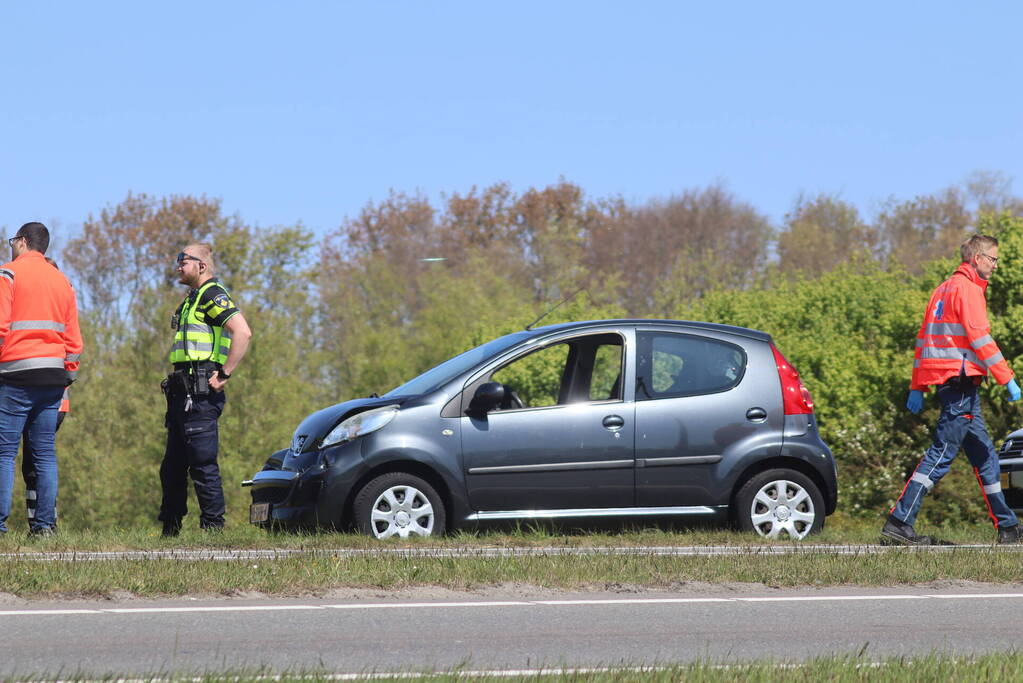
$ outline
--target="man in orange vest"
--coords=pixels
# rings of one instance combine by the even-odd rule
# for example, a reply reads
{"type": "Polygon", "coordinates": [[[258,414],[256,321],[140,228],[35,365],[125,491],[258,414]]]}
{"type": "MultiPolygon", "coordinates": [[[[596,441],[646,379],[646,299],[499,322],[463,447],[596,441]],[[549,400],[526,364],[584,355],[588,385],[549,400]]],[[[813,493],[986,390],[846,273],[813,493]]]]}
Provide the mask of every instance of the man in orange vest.
{"type": "Polygon", "coordinates": [[[950,278],[937,287],[931,295],[918,336],[907,408],[914,413],[921,411],[928,388],[936,385],[941,408],[933,443],[908,481],[881,532],[882,545],[930,545],[936,543],[931,537],[917,535],[913,526],[924,496],[948,471],[960,448],[964,449],[972,466],[996,529],[998,543],[1019,543],[1023,539],[1018,518],[1007,504],[1001,490],[999,461],[981,413],[978,387],[990,371],[998,383],[1006,386],[1010,401],[1017,401],[1022,393],[990,332],[985,295],[989,279],[998,264],[998,240],[990,236],[974,235],[960,246],[962,262],[950,278]]]}
{"type": "MultiPolygon", "coordinates": [[[[29,444],[28,428],[23,434],[22,463],[22,473],[25,485],[26,516],[31,530],[31,524],[35,517],[37,504],[37,476],[34,465],[34,457],[29,444]]],[[[69,390],[65,388],[60,404],[55,432],[59,431],[62,422],[69,411],[69,390]]],[[[59,269],[56,263],[51,257],[45,257],[46,262],[59,269]]]]}
{"type": "Polygon", "coordinates": [[[26,430],[37,478],[37,505],[35,518],[30,522],[30,535],[52,535],[56,530],[57,465],[54,438],[60,404],[65,388],[76,378],[82,346],[75,296],[67,277],[45,261],[44,254],[49,245],[49,232],[42,223],[32,222],[22,226],[14,237],[9,239],[13,260],[0,267],[0,533],[5,533],[11,505],[15,460],[22,435],[26,430]]]}

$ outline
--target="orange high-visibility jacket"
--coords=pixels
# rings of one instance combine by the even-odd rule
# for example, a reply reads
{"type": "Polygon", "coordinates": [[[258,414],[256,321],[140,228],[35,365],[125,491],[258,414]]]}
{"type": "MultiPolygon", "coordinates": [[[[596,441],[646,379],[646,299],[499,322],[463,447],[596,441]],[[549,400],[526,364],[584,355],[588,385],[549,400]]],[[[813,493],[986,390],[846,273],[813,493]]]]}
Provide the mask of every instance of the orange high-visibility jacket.
{"type": "Polygon", "coordinates": [[[76,378],[83,343],[79,326],[75,294],[68,280],[58,269],[46,262],[43,254],[37,251],[26,251],[14,260],[0,267],[0,381],[13,384],[41,386],[65,386],[76,378]]]}
{"type": "Polygon", "coordinates": [[[999,384],[1007,384],[1014,375],[990,334],[990,326],[987,315],[985,293],[988,282],[980,278],[973,267],[963,262],[950,278],[937,287],[931,295],[917,339],[911,383],[911,389],[926,391],[928,386],[940,384],[961,373],[967,376],[986,376],[989,370],[999,384]]]}

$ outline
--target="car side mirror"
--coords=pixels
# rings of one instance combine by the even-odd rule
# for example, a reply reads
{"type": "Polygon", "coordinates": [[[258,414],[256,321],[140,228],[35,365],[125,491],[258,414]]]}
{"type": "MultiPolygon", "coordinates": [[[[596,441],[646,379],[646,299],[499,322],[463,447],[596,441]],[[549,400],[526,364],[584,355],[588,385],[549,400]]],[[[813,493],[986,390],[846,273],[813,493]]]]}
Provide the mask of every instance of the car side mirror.
{"type": "Polygon", "coordinates": [[[501,404],[505,397],[505,389],[503,384],[499,382],[486,382],[478,387],[475,391],[473,397],[470,402],[469,411],[475,413],[483,415],[497,407],[501,404]]]}

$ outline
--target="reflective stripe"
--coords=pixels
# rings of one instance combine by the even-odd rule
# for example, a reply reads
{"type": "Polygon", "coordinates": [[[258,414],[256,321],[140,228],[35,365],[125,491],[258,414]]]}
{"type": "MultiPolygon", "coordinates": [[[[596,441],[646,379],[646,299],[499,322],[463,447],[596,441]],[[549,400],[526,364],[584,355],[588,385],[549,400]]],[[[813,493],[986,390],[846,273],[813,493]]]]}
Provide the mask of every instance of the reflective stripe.
{"type": "Polygon", "coordinates": [[[65,361],[68,362],[78,362],[80,358],[80,354],[67,354],[65,357],[65,361]]]}
{"type": "Polygon", "coordinates": [[[959,336],[966,336],[966,331],[964,325],[957,323],[939,323],[935,322],[927,325],[925,329],[926,334],[934,336],[944,336],[948,335],[959,336]]]}
{"type": "Polygon", "coordinates": [[[0,363],[0,373],[34,369],[53,368],[65,369],[64,358],[43,358],[30,358],[11,361],[0,363]]]}
{"type": "Polygon", "coordinates": [[[934,483],[930,478],[923,474],[915,471],[910,480],[922,484],[928,491],[933,487],[934,483]]]}
{"type": "Polygon", "coordinates": [[[231,347],[227,346],[221,346],[220,345],[219,350],[220,355],[225,356],[229,353],[231,347]]]}
{"type": "Polygon", "coordinates": [[[985,366],[989,368],[996,364],[1004,359],[1003,353],[999,352],[987,358],[982,361],[985,366]]]}
{"type": "Polygon", "coordinates": [[[179,329],[183,330],[186,332],[193,332],[212,335],[213,333],[212,327],[207,325],[201,324],[188,323],[180,326],[179,329]]]}
{"type": "Polygon", "coordinates": [[[200,342],[192,340],[187,340],[187,342],[183,341],[176,341],[172,347],[172,351],[185,351],[187,350],[203,352],[210,352],[213,350],[213,346],[212,342],[200,342]]]}
{"type": "Polygon", "coordinates": [[[33,508],[27,508],[26,513],[27,513],[27,517],[30,521],[31,520],[35,519],[35,514],[36,510],[33,508]]]}
{"type": "Polygon", "coordinates": [[[981,362],[972,350],[953,347],[939,347],[927,346],[922,349],[920,356],[923,359],[941,359],[958,360],[963,358],[980,366],[981,362]]]}
{"type": "Polygon", "coordinates": [[[987,485],[983,485],[983,490],[985,494],[992,494],[999,493],[1002,491],[1000,482],[995,482],[997,483],[987,485]]]}
{"type": "Polygon", "coordinates": [[[988,334],[976,340],[970,342],[970,344],[974,349],[979,350],[984,346],[994,341],[990,334],[988,334]]]}
{"type": "Polygon", "coordinates": [[[69,370],[71,371],[66,371],[68,372],[68,376],[71,381],[73,381],[77,379],[78,371],[76,370],[69,370]]]}
{"type": "Polygon", "coordinates": [[[36,490],[26,490],[25,494],[26,500],[34,501],[37,500],[37,494],[36,490]]]}
{"type": "Polygon", "coordinates": [[[7,279],[11,282],[15,281],[14,280],[14,273],[7,269],[0,268],[0,277],[7,279]]]}
{"type": "Polygon", "coordinates": [[[916,341],[916,346],[917,348],[925,346],[925,342],[923,339],[919,338],[916,341]]]}
{"type": "Polygon", "coordinates": [[[59,322],[42,320],[25,320],[21,321],[15,321],[11,323],[10,328],[12,331],[17,330],[52,330],[60,332],[65,332],[65,325],[59,322]]]}

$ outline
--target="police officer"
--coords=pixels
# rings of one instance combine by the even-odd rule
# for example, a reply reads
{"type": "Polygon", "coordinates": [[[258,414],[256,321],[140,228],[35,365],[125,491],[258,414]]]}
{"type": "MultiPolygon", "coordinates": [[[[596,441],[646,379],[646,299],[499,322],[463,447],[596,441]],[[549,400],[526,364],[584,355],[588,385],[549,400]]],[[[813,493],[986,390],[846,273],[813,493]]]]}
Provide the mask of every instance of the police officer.
{"type": "Polygon", "coordinates": [[[214,263],[210,244],[196,243],[187,246],[177,255],[176,268],[180,282],[191,289],[173,317],[174,341],[170,354],[174,370],[162,384],[167,401],[166,426],[168,431],[165,455],[160,470],[163,497],[159,517],[163,523],[163,536],[176,536],[180,531],[183,518],[187,512],[187,494],[188,474],[192,477],[200,510],[200,528],[208,530],[223,529],[225,505],[217,458],[218,448],[218,419],[225,403],[224,387],[246,353],[251,336],[250,328],[223,285],[214,276],[214,263]]]}

